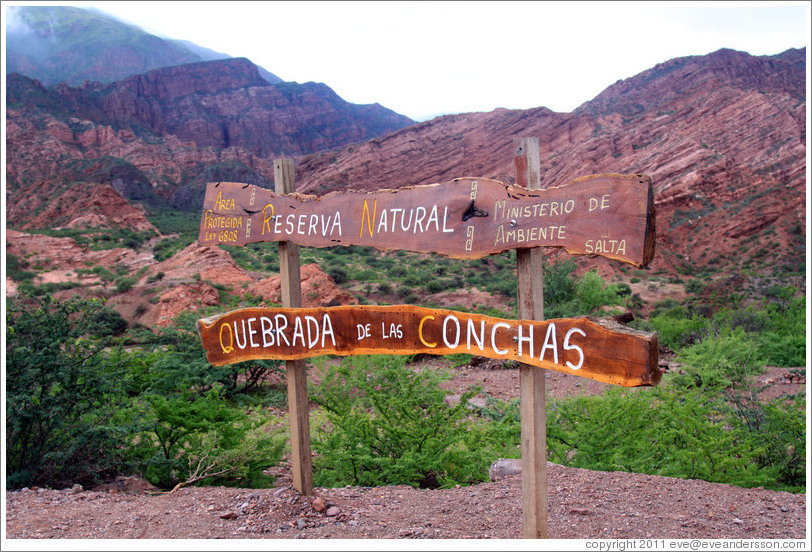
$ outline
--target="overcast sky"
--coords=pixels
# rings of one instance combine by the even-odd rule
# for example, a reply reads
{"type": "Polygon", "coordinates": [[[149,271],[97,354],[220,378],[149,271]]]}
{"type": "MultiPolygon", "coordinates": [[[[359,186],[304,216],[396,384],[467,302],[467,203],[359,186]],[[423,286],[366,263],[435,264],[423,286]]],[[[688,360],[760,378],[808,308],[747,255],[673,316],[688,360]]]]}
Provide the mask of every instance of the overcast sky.
{"type": "Polygon", "coordinates": [[[559,112],[570,112],[612,84],[674,57],[706,54],[725,47],[760,55],[774,55],[791,48],[807,47],[810,40],[810,2],[512,2],[508,1],[402,2],[280,2],[199,1],[193,2],[7,2],[3,4],[92,6],[159,36],[186,40],[235,57],[246,57],[286,81],[322,81],[351,103],[378,103],[419,121],[441,114],[544,106],[559,112]]]}

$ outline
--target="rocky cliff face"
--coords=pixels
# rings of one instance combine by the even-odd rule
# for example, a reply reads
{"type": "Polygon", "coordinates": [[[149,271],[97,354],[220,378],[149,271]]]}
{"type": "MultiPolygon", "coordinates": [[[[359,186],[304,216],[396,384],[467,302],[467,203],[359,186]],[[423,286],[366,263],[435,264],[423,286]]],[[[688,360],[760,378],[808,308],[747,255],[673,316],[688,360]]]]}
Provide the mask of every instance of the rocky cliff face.
{"type": "MultiPolygon", "coordinates": [[[[40,269],[34,281],[35,285],[70,282],[78,287],[54,293],[59,298],[79,293],[104,297],[107,303],[129,321],[148,327],[171,325],[174,318],[183,312],[221,304],[219,289],[232,289],[237,295],[249,293],[262,299],[258,306],[279,305],[281,280],[279,275],[262,277],[242,269],[226,251],[218,247],[191,245],[159,264],[151,253],[122,248],[95,251],[79,245],[72,238],[60,238],[9,230],[6,234],[6,252],[40,269]],[[137,282],[127,291],[118,291],[114,283],[104,281],[90,267],[113,267],[133,276],[137,282]]],[[[304,307],[315,307],[358,303],[356,298],[336,285],[335,281],[316,264],[305,264],[300,270],[304,307]]],[[[6,294],[17,293],[16,282],[6,279],[6,294]]]]}
{"type": "MultiPolygon", "coordinates": [[[[344,101],[324,84],[287,82],[270,84],[261,77],[257,66],[242,57],[161,68],[109,84],[91,83],[75,88],[63,84],[38,92],[52,105],[57,105],[74,116],[118,128],[129,128],[136,132],[146,129],[159,136],[173,135],[182,140],[194,142],[198,147],[228,148],[233,146],[242,147],[259,156],[292,156],[333,149],[373,138],[411,124],[411,120],[379,105],[355,105],[344,101]]],[[[9,103],[30,107],[29,97],[18,91],[24,85],[11,85],[9,89],[9,103]]]]}
{"type": "Polygon", "coordinates": [[[756,57],[724,49],[710,55],[672,60],[614,85],[572,113],[555,113],[543,108],[528,110],[503,110],[441,117],[341,151],[304,157],[298,168],[299,190],[317,194],[339,188],[376,189],[441,182],[462,176],[483,176],[513,183],[513,138],[536,135],[540,142],[542,186],[558,186],[580,176],[597,173],[646,173],[654,179],[657,216],[657,252],[652,268],[690,273],[703,265],[742,271],[759,266],[791,271],[804,270],[806,162],[805,50],[792,50],[774,57],[756,57]]]}
{"type": "Polygon", "coordinates": [[[706,56],[692,56],[673,59],[660,64],[632,78],[619,81],[605,90],[594,99],[579,107],[576,111],[604,115],[614,112],[630,117],[663,104],[672,103],[683,97],[695,95],[702,90],[709,90],[719,86],[746,91],[786,94],[798,100],[805,101],[805,49],[792,49],[776,56],[752,56],[746,53],[728,49],[722,49],[706,56]]]}
{"type": "MultiPolygon", "coordinates": [[[[71,116],[57,117],[50,113],[9,106],[6,121],[7,152],[6,161],[7,224],[12,227],[31,228],[68,226],[73,219],[83,217],[93,209],[94,193],[89,193],[100,185],[106,185],[129,201],[126,207],[116,200],[114,204],[127,211],[136,209],[134,201],[186,210],[200,208],[206,182],[219,179],[243,181],[266,185],[273,180],[273,166],[270,160],[261,159],[242,148],[200,148],[191,142],[184,142],[173,136],[137,135],[128,128],[120,129],[71,116]],[[58,218],[49,218],[42,213],[59,212],[58,218]]],[[[117,218],[123,222],[131,219],[123,210],[117,218]]],[[[130,226],[139,228],[144,225],[140,222],[130,226]]]]}

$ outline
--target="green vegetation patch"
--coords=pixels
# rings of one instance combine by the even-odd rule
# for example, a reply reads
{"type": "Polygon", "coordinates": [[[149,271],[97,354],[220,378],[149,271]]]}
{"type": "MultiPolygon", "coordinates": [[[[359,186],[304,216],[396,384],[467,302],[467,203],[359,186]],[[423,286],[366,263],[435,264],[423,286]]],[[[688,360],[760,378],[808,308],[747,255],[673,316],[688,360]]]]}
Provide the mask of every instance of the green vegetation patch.
{"type": "MultiPolygon", "coordinates": [[[[269,362],[253,362],[221,368],[208,365],[194,329],[195,313],[184,313],[176,323],[155,336],[150,330],[140,329],[141,345],[125,349],[119,335],[123,320],[100,301],[77,298],[58,302],[50,296],[23,295],[9,298],[6,316],[7,360],[6,413],[7,488],[36,485],[64,488],[76,483],[91,487],[120,475],[138,474],[164,489],[196,484],[211,484],[268,487],[273,480],[263,472],[279,462],[286,447],[287,428],[278,428],[268,415],[252,406],[264,403],[263,382],[277,364],[269,362]]],[[[140,333],[130,330],[130,341],[140,333]]]]}
{"type": "Polygon", "coordinates": [[[405,357],[361,356],[348,358],[338,366],[329,369],[318,386],[314,386],[311,397],[324,408],[326,420],[313,431],[313,447],[318,454],[314,461],[314,483],[319,486],[340,486],[347,485],[376,486],[404,484],[422,488],[443,488],[486,481],[489,464],[497,457],[506,457],[506,446],[496,424],[484,424],[470,416],[469,401],[479,390],[473,389],[463,393],[457,405],[445,402],[446,391],[438,387],[445,375],[432,370],[416,371],[407,366],[405,357]]]}

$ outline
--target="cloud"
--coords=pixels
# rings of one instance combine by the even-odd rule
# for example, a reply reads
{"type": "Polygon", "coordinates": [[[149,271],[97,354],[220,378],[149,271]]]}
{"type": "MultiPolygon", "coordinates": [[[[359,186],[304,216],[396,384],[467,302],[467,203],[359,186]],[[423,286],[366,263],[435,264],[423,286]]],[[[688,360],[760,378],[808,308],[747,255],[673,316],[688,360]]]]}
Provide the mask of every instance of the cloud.
{"type": "Polygon", "coordinates": [[[6,6],[4,15],[6,32],[16,34],[31,34],[33,31],[24,20],[21,14],[18,6],[6,6]]]}

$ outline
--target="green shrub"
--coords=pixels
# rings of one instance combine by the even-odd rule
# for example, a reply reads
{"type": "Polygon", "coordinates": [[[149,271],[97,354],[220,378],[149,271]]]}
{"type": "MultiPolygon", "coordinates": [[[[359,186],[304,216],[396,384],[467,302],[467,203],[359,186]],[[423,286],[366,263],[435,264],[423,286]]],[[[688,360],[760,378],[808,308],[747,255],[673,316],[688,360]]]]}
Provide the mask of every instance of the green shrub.
{"type": "Polygon", "coordinates": [[[569,259],[562,262],[552,265],[545,263],[544,268],[544,298],[545,312],[555,305],[563,304],[570,301],[574,298],[575,288],[575,282],[572,275],[576,265],[572,260],[569,259]]]}
{"type": "Polygon", "coordinates": [[[34,484],[63,488],[76,482],[89,487],[123,474],[140,473],[162,487],[206,481],[211,484],[268,485],[262,470],[277,463],[286,439],[284,432],[268,433],[261,417],[245,415],[245,407],[234,406],[227,401],[242,404],[258,400],[244,394],[258,386],[270,369],[279,369],[270,361],[248,362],[220,368],[207,364],[193,323],[200,313],[184,313],[173,326],[156,335],[146,330],[140,338],[143,347],[125,353],[112,338],[127,326],[119,314],[104,307],[101,301],[76,298],[60,302],[48,296],[21,296],[9,299],[7,314],[6,442],[9,489],[34,484]]]}
{"type": "Polygon", "coordinates": [[[805,444],[804,403],[801,397],[791,402],[777,400],[762,406],[757,401],[749,404],[749,410],[737,407],[716,389],[681,389],[662,384],[655,389],[630,391],[614,388],[602,395],[554,399],[548,403],[547,425],[548,460],[565,465],[601,471],[623,471],[703,480],[749,487],[762,487],[799,492],[805,490],[805,444]]]}
{"type": "Polygon", "coordinates": [[[330,368],[311,394],[312,399],[325,408],[329,428],[315,428],[313,443],[317,455],[314,461],[314,483],[319,486],[339,486],[348,485],[375,486],[403,484],[424,488],[451,487],[456,484],[484,481],[491,461],[486,447],[478,446],[483,436],[468,418],[468,401],[477,390],[464,393],[458,405],[451,406],[443,400],[447,392],[439,388],[442,375],[433,370],[413,371],[408,368],[403,357],[359,357],[346,358],[339,366],[330,368]]]}
{"type": "Polygon", "coordinates": [[[490,455],[492,459],[499,458],[519,458],[521,454],[521,423],[520,402],[518,398],[508,401],[487,397],[485,407],[480,410],[479,414],[484,422],[485,436],[482,446],[492,451],[490,455]]]}
{"type": "MultiPolygon", "coordinates": [[[[669,297],[655,302],[654,307],[650,315],[652,317],[656,317],[663,313],[667,311],[672,311],[680,306],[680,303],[676,300],[669,297]]],[[[672,318],[677,313],[672,312],[672,318]]]]}
{"type": "Polygon", "coordinates": [[[693,294],[697,294],[702,292],[706,286],[706,284],[700,280],[696,279],[691,279],[686,283],[685,288],[686,292],[693,294]]]}
{"type": "Polygon", "coordinates": [[[348,278],[348,273],[344,268],[340,267],[330,267],[328,272],[329,276],[333,279],[336,284],[340,284],[345,282],[348,278]]]}
{"type": "Polygon", "coordinates": [[[118,473],[121,466],[120,446],[128,431],[125,423],[116,418],[126,406],[125,388],[127,375],[122,365],[112,360],[105,351],[113,344],[108,336],[113,333],[101,302],[76,298],[60,302],[48,296],[9,298],[6,315],[6,437],[7,487],[14,488],[35,483],[60,488],[76,482],[91,486],[118,473]]]}
{"type": "Polygon", "coordinates": [[[374,281],[378,279],[378,273],[373,270],[367,269],[356,273],[353,278],[353,279],[361,281],[374,281]]]}
{"type": "Polygon", "coordinates": [[[790,335],[785,335],[775,332],[761,332],[757,337],[760,349],[764,357],[764,362],[772,366],[789,367],[793,367],[806,366],[806,344],[807,338],[805,333],[790,335]]]}
{"type": "Polygon", "coordinates": [[[92,273],[96,275],[104,282],[112,282],[115,278],[115,274],[109,270],[104,267],[100,266],[94,266],[91,271],[92,273]]]}
{"type": "Polygon", "coordinates": [[[48,282],[35,286],[29,280],[20,284],[19,289],[24,293],[31,295],[38,296],[51,295],[62,290],[73,289],[81,286],[78,283],[69,281],[61,282],[48,282]]]}
{"type": "Polygon", "coordinates": [[[259,428],[268,421],[261,417],[250,417],[243,411],[230,407],[225,401],[220,387],[214,387],[203,395],[186,392],[171,396],[150,395],[145,398],[150,410],[149,419],[133,454],[146,478],[154,484],[165,489],[196,484],[224,484],[257,487],[267,487],[273,481],[262,471],[279,463],[284,449],[286,436],[283,432],[267,432],[259,428]]]}
{"type": "Polygon", "coordinates": [[[427,291],[432,294],[441,292],[446,290],[450,288],[450,282],[445,279],[431,279],[426,286],[427,291]]]}
{"type": "Polygon", "coordinates": [[[26,261],[22,261],[15,255],[6,253],[6,275],[16,282],[31,282],[36,275],[36,273],[31,271],[25,270],[29,265],[26,261]]]}
{"type": "Polygon", "coordinates": [[[616,283],[616,292],[619,297],[628,297],[632,295],[632,291],[630,286],[625,283],[616,283]]]}
{"type": "Polygon", "coordinates": [[[137,279],[134,277],[130,277],[126,276],[119,278],[116,282],[116,291],[119,293],[123,293],[127,291],[133,287],[137,283],[137,279]]]}
{"type": "Polygon", "coordinates": [[[765,402],[758,397],[756,388],[730,390],[728,397],[735,417],[734,424],[746,428],[759,468],[770,475],[770,480],[774,481],[771,488],[793,491],[805,485],[805,458],[806,446],[804,413],[805,409],[805,397],[800,394],[793,397],[781,397],[765,402]]]}
{"type": "Polygon", "coordinates": [[[155,244],[152,249],[155,258],[158,263],[169,258],[195,241],[197,233],[195,232],[194,236],[186,236],[170,237],[162,239],[155,244]]]}
{"type": "Polygon", "coordinates": [[[606,284],[599,274],[594,270],[588,272],[580,279],[572,275],[575,268],[575,262],[568,260],[557,264],[549,266],[545,265],[544,274],[544,288],[545,318],[563,318],[593,314],[601,310],[605,306],[622,305],[621,293],[630,293],[628,286],[621,287],[617,284],[606,284]]]}
{"type": "Polygon", "coordinates": [[[420,275],[413,273],[409,273],[403,280],[403,285],[414,287],[420,286],[426,282],[424,281],[420,275]]]}
{"type": "Polygon", "coordinates": [[[773,365],[790,367],[799,366],[806,366],[806,301],[804,296],[794,297],[795,288],[786,288],[779,293],[780,303],[769,303],[766,307],[768,315],[762,331],[759,334],[762,354],[767,362],[773,365]]]}
{"type": "Polygon", "coordinates": [[[222,385],[226,396],[231,398],[250,389],[258,387],[265,378],[273,371],[283,371],[280,367],[281,361],[259,360],[243,362],[224,366],[215,366],[208,363],[194,323],[202,316],[199,312],[187,311],[178,316],[170,327],[162,328],[153,339],[162,352],[153,362],[150,372],[150,376],[145,382],[142,391],[163,396],[187,389],[195,389],[201,392],[206,392],[215,386],[222,385]]]}
{"type": "Polygon", "coordinates": [[[804,414],[806,407],[804,395],[798,395],[789,402],[779,398],[763,404],[756,402],[762,411],[759,425],[755,428],[758,439],[757,443],[763,451],[758,459],[761,466],[773,472],[772,479],[787,486],[787,490],[796,490],[800,487],[805,487],[806,467],[806,426],[804,414]]]}
{"type": "Polygon", "coordinates": [[[107,307],[102,307],[93,318],[93,331],[96,336],[112,336],[119,335],[127,329],[128,323],[117,311],[107,307]]]}
{"type": "Polygon", "coordinates": [[[679,350],[700,340],[707,332],[708,321],[700,316],[689,316],[686,308],[679,306],[661,312],[649,320],[658,333],[659,343],[675,351],[679,350]]]}
{"type": "Polygon", "coordinates": [[[606,285],[604,281],[599,275],[596,270],[591,270],[585,274],[576,284],[575,295],[584,314],[588,314],[598,310],[604,306],[612,306],[621,304],[617,291],[617,284],[612,284],[606,285]]]}
{"type": "Polygon", "coordinates": [[[491,292],[500,294],[508,298],[515,299],[518,291],[517,282],[515,276],[508,277],[502,276],[497,276],[486,284],[486,290],[491,292]]]}
{"type": "Polygon", "coordinates": [[[201,218],[199,212],[188,212],[172,209],[165,210],[149,210],[147,213],[147,219],[158,229],[160,233],[166,235],[177,234],[197,237],[201,218]]]}
{"type": "Polygon", "coordinates": [[[678,359],[687,365],[685,368],[686,374],[675,375],[674,381],[686,387],[725,388],[735,384],[744,385],[747,377],[758,373],[764,365],[757,339],[739,328],[735,329],[724,328],[717,334],[713,334],[705,339],[682,350],[678,355],[678,359]]]}
{"type": "Polygon", "coordinates": [[[149,284],[154,283],[161,280],[165,277],[165,273],[162,271],[160,271],[155,274],[149,276],[146,281],[149,284]]]}
{"type": "Polygon", "coordinates": [[[651,315],[650,324],[659,332],[659,342],[676,351],[695,344],[711,334],[718,334],[708,344],[716,344],[720,333],[736,330],[748,346],[756,343],[758,351],[755,357],[762,363],[779,366],[804,366],[806,362],[806,306],[804,297],[794,297],[795,288],[787,288],[779,294],[779,302],[757,302],[745,307],[736,304],[712,314],[710,305],[702,304],[693,305],[690,311],[672,299],[666,299],[659,302],[651,315]]]}

